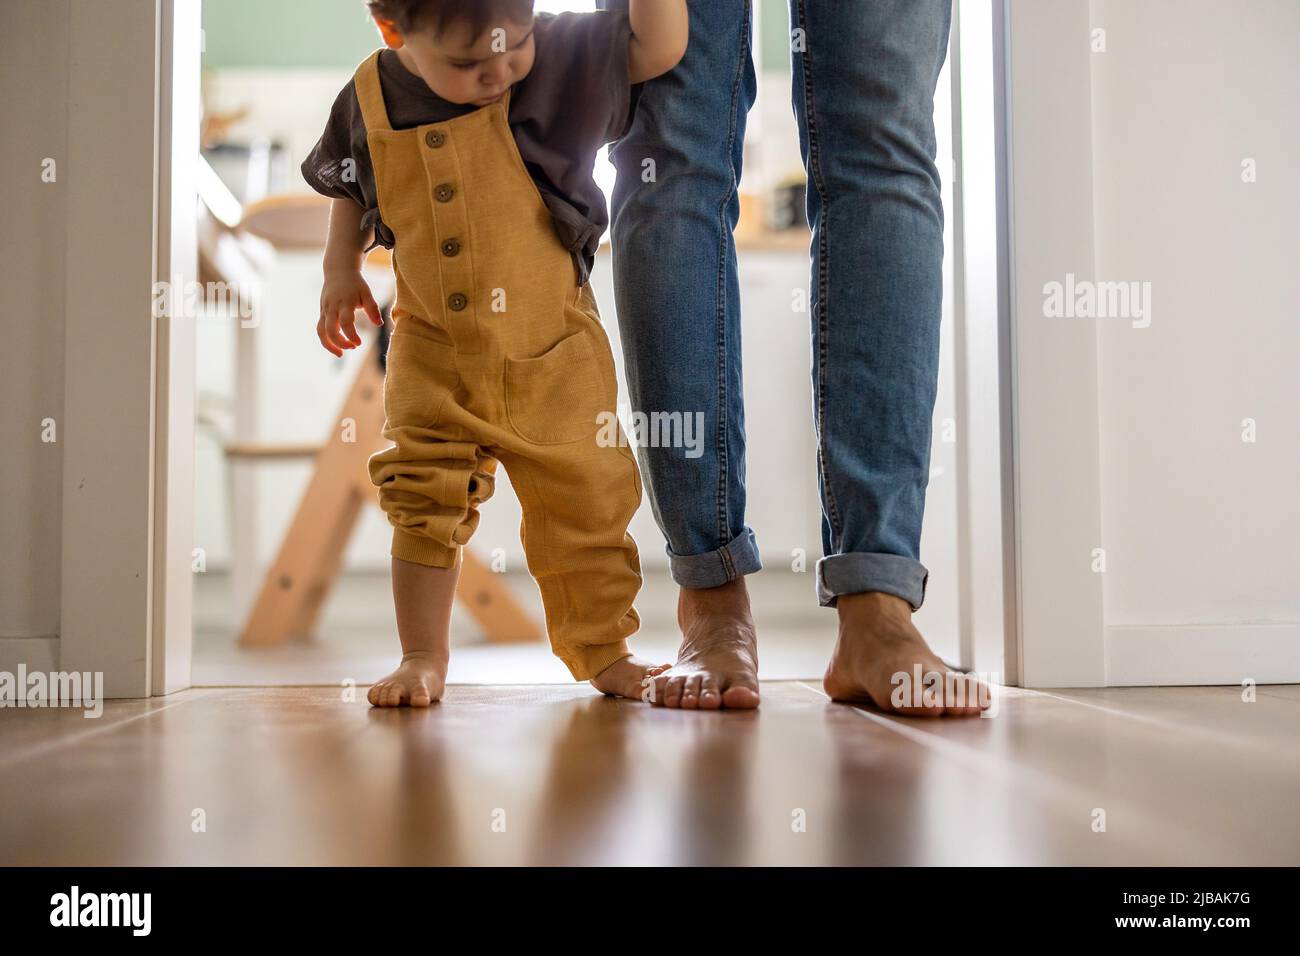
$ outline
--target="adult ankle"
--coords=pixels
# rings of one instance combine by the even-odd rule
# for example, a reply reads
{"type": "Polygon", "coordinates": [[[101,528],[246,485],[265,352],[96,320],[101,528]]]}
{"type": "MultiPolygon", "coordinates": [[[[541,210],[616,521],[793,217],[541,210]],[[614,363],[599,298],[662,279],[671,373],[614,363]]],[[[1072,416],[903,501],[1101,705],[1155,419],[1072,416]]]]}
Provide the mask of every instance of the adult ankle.
{"type": "Polygon", "coordinates": [[[909,602],[895,595],[877,591],[855,593],[840,595],[837,600],[837,608],[841,621],[848,621],[866,618],[884,618],[901,621],[909,621],[913,612],[909,602]]]}
{"type": "Polygon", "coordinates": [[[717,587],[697,589],[681,587],[679,604],[708,609],[725,608],[733,605],[748,608],[749,597],[743,576],[717,587]]]}
{"type": "Polygon", "coordinates": [[[751,615],[749,597],[743,576],[716,588],[697,589],[682,587],[679,594],[678,611],[679,626],[685,626],[686,618],[721,615],[734,618],[747,618],[751,615]]]}

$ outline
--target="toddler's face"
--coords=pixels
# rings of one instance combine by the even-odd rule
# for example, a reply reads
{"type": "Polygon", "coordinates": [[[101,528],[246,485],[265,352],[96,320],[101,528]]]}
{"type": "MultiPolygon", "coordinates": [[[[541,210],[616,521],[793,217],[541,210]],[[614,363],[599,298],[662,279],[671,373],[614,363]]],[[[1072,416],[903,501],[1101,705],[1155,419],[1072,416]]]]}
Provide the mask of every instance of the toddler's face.
{"type": "MultiPolygon", "coordinates": [[[[535,50],[532,19],[520,24],[508,20],[490,26],[476,39],[471,38],[468,23],[454,23],[444,32],[436,35],[430,30],[417,30],[401,36],[401,46],[408,53],[404,60],[415,69],[434,92],[449,102],[484,106],[500,98],[507,89],[525,77],[533,67],[535,50]]],[[[393,46],[388,31],[384,29],[385,39],[393,46]]]]}

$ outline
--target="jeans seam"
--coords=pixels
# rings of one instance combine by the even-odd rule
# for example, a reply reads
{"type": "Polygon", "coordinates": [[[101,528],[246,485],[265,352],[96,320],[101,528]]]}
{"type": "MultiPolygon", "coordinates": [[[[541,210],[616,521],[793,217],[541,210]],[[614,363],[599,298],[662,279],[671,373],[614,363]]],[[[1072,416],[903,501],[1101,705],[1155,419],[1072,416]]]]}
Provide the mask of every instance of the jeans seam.
{"type": "MultiPolygon", "coordinates": [[[[749,50],[750,5],[746,2],[742,16],[740,49],[731,94],[731,101],[726,153],[731,179],[730,187],[718,210],[718,216],[721,238],[719,250],[718,285],[718,307],[716,317],[718,324],[719,375],[718,390],[718,426],[719,480],[717,498],[717,532],[719,543],[725,546],[729,532],[727,500],[729,487],[729,418],[727,404],[727,377],[729,370],[727,347],[727,268],[730,233],[726,218],[726,210],[739,185],[731,161],[735,146],[739,90],[743,80],[745,59],[749,50]]],[[[725,558],[724,565],[730,578],[733,572],[725,558]]]]}
{"type": "Polygon", "coordinates": [[[830,206],[820,162],[820,152],[816,131],[812,70],[810,52],[812,44],[806,42],[808,32],[806,0],[798,0],[799,26],[803,29],[805,41],[801,56],[804,91],[804,108],[809,146],[809,166],[810,178],[818,193],[821,212],[821,227],[818,232],[818,269],[817,282],[818,304],[814,317],[818,329],[816,418],[818,454],[828,513],[836,547],[842,534],[842,526],[834,492],[824,443],[827,342],[828,264],[829,255],[828,230],[830,206]]]}

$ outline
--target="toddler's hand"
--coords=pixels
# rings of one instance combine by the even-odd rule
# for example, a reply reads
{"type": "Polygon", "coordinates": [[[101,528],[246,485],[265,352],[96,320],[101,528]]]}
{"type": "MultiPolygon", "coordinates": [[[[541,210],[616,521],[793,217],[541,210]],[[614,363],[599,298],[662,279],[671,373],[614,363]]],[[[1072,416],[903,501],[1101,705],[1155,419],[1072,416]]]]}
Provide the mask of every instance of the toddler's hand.
{"type": "Polygon", "coordinates": [[[367,284],[358,269],[326,271],[321,295],[319,319],[317,329],[319,338],[324,348],[340,358],[344,350],[358,347],[362,342],[355,328],[355,312],[363,309],[376,326],[383,325],[383,318],[367,284]]]}

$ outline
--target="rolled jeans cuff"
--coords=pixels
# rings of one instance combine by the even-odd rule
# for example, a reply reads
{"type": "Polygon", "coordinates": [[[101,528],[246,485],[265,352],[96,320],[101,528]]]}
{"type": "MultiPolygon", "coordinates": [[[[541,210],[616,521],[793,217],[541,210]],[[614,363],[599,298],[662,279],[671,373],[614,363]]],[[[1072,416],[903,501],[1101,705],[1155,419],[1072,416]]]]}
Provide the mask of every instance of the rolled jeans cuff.
{"type": "Polygon", "coordinates": [[[919,562],[903,556],[879,553],[848,553],[823,557],[817,565],[817,587],[819,604],[833,608],[839,595],[869,592],[884,592],[906,600],[915,612],[923,603],[929,571],[919,562]]]}
{"type": "Polygon", "coordinates": [[[743,532],[723,547],[713,551],[695,555],[679,555],[668,550],[672,578],[679,586],[694,589],[702,589],[719,587],[742,576],[761,570],[762,566],[753,531],[747,527],[743,532]]]}

